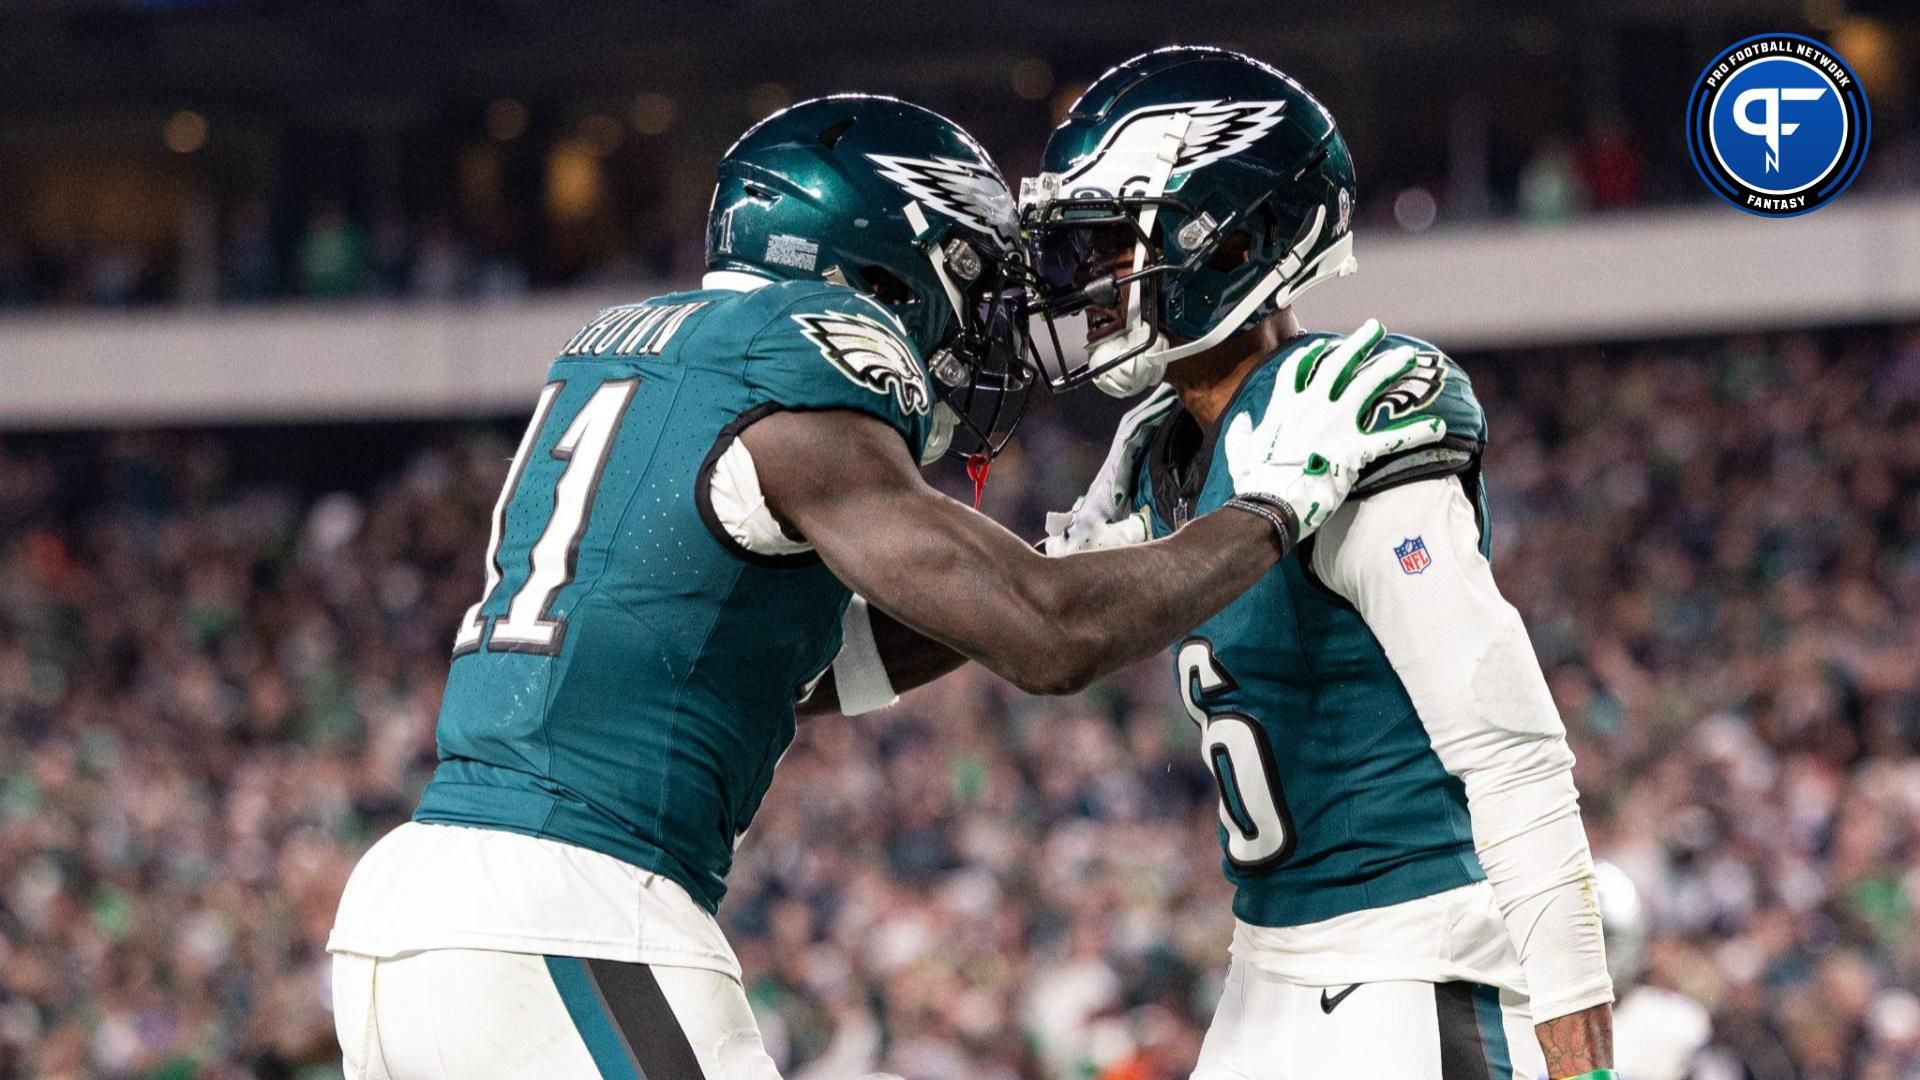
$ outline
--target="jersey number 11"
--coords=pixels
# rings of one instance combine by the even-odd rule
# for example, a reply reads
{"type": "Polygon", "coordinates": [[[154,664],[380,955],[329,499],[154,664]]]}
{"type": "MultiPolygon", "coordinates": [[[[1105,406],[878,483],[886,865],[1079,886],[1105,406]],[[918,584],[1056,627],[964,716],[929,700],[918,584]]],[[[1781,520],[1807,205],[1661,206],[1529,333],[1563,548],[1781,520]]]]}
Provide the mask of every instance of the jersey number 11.
{"type": "Polygon", "coordinates": [[[585,531],[603,467],[639,379],[604,381],[573,417],[550,451],[551,458],[567,463],[554,488],[552,511],[542,532],[529,549],[527,575],[502,616],[484,616],[480,613],[504,578],[500,555],[508,510],[517,493],[533,447],[538,444],[554,402],[566,383],[551,382],[543,388],[494,508],[486,557],[486,585],[480,600],[469,608],[455,637],[454,656],[480,650],[483,638],[489,651],[558,654],[567,625],[550,610],[556,595],[575,575],[580,540],[585,531]]]}

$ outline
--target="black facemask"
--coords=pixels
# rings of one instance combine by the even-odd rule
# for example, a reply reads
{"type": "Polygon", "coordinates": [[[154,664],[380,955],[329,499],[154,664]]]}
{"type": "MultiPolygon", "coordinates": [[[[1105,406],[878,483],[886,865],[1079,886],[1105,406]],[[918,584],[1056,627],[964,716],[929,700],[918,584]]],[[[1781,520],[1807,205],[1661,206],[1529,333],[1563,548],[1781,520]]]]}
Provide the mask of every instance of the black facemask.
{"type": "Polygon", "coordinates": [[[948,272],[962,296],[958,331],[952,341],[928,359],[941,399],[957,415],[956,437],[947,454],[963,458],[994,457],[1005,448],[1025,411],[1028,395],[1036,381],[1037,353],[1026,331],[1030,302],[1026,269],[1011,256],[990,258],[981,255],[978,247],[964,240],[949,240],[946,245],[948,272]],[[955,244],[967,244],[966,253],[955,249],[955,244]],[[965,272],[970,267],[976,268],[970,281],[965,272]]]}

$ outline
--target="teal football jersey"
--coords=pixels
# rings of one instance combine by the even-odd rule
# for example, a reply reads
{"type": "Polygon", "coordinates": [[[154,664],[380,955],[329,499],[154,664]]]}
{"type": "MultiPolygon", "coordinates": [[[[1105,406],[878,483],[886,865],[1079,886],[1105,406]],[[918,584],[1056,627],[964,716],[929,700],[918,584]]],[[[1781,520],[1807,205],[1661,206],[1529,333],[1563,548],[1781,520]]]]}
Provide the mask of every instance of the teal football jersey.
{"type": "MultiPolygon", "coordinates": [[[[1185,708],[1203,733],[1204,754],[1219,786],[1224,870],[1236,888],[1235,915],[1250,924],[1275,927],[1299,925],[1430,895],[1484,878],[1473,848],[1464,787],[1442,767],[1410,698],[1378,642],[1354,607],[1313,578],[1309,541],[1174,647],[1176,672],[1185,708]]],[[[1417,365],[1374,405],[1374,426],[1416,415],[1440,415],[1449,425],[1444,442],[1375,462],[1350,498],[1431,476],[1460,475],[1480,510],[1484,551],[1486,514],[1477,476],[1486,423],[1465,373],[1430,344],[1390,334],[1382,348],[1413,345],[1417,365]]],[[[1218,508],[1234,493],[1224,452],[1190,415],[1177,408],[1154,432],[1135,479],[1135,506],[1148,505],[1155,535],[1166,536],[1186,521],[1218,508]]],[[[1293,352],[1330,335],[1310,334],[1296,340],[1248,377],[1221,418],[1222,429],[1243,411],[1259,422],[1280,366],[1293,352]]]]}
{"type": "Polygon", "coordinates": [[[499,829],[576,844],[668,876],[711,911],[721,901],[735,843],[748,826],[794,733],[794,704],[836,655],[849,592],[808,549],[765,555],[743,548],[716,513],[708,479],[742,427],[776,409],[850,409],[872,414],[898,430],[917,459],[930,435],[932,403],[925,367],[897,322],[882,306],[851,290],[815,282],[783,282],[744,292],[709,290],[670,295],[605,310],[569,340],[552,366],[495,511],[484,592],[459,629],[436,733],[439,763],[414,816],[417,821],[499,829]]]}

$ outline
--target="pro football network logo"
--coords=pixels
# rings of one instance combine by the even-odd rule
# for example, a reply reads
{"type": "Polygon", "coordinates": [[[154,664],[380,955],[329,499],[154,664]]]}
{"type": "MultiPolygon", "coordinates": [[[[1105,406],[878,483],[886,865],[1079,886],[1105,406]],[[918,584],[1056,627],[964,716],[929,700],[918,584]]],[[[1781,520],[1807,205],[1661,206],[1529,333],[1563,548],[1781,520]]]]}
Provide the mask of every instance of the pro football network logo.
{"type": "Polygon", "coordinates": [[[1405,540],[1393,549],[1404,574],[1411,575],[1422,573],[1431,565],[1432,559],[1422,537],[1416,536],[1405,540]]]}
{"type": "Polygon", "coordinates": [[[1697,171],[1716,194],[1740,209],[1760,216],[1789,217],[1815,210],[1840,195],[1860,172],[1870,140],[1870,116],[1864,89],[1848,64],[1824,43],[1796,34],[1765,34],[1742,40],[1715,57],[1700,75],[1689,101],[1687,118],[1690,153],[1697,171]]]}

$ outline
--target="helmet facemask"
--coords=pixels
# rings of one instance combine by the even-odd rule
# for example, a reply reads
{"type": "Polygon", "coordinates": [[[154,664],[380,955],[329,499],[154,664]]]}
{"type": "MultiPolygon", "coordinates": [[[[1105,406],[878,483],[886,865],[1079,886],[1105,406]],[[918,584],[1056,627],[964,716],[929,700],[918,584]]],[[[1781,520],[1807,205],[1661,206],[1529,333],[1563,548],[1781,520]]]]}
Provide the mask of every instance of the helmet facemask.
{"type": "Polygon", "coordinates": [[[1110,373],[1151,352],[1163,351],[1175,344],[1158,317],[1170,285],[1215,259],[1240,218],[1219,222],[1174,196],[1089,196],[1044,199],[1030,203],[1023,219],[1036,297],[1033,309],[1047,327],[1049,350],[1041,353],[1040,366],[1054,390],[1072,389],[1110,373]],[[1083,314],[1087,317],[1085,364],[1072,365],[1060,336],[1057,320],[1083,314]],[[1185,252],[1171,257],[1150,230],[1156,217],[1187,220],[1185,252]]]}
{"type": "Polygon", "coordinates": [[[1036,377],[1038,354],[1027,333],[1028,277],[1011,248],[999,237],[986,238],[957,225],[934,229],[917,201],[906,206],[907,221],[920,233],[917,243],[930,265],[941,295],[919,300],[932,305],[946,325],[926,359],[947,416],[936,415],[936,434],[929,446],[929,459],[941,453],[968,459],[996,457],[1005,447],[1023,415],[1036,377]]]}
{"type": "MultiPolygon", "coordinates": [[[[1272,191],[1239,204],[1217,197],[1198,203],[1188,196],[1190,172],[1174,171],[1188,150],[1183,141],[1196,113],[1222,106],[1200,103],[1157,110],[1139,121],[1157,140],[1126,133],[1063,173],[1046,174],[1022,182],[1021,219],[1034,272],[1035,312],[1044,319],[1048,349],[1041,352],[1041,369],[1056,391],[1092,382],[1114,396],[1131,396],[1156,384],[1169,364],[1218,344],[1320,280],[1352,271],[1351,239],[1321,199],[1285,206],[1272,191]],[[1118,326],[1089,326],[1087,357],[1077,364],[1062,343],[1056,320],[1084,312],[1096,315],[1118,311],[1118,326]],[[1131,246],[1132,258],[1118,273],[1099,265],[1121,240],[1131,246]],[[1211,319],[1180,318],[1190,302],[1211,319]]],[[[1288,171],[1293,182],[1312,173],[1326,158],[1331,132],[1288,171]]]]}

